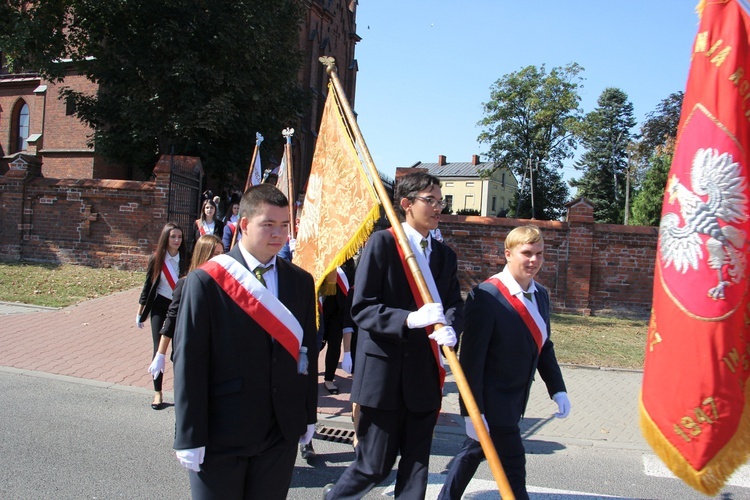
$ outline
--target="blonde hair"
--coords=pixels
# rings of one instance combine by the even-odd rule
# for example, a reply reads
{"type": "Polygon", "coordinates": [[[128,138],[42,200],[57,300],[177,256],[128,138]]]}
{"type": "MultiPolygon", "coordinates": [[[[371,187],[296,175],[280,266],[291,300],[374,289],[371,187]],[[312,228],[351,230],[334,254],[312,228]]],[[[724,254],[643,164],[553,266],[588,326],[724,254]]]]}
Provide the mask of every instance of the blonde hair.
{"type": "Polygon", "coordinates": [[[519,245],[541,243],[545,242],[541,232],[541,231],[536,225],[528,225],[526,226],[521,226],[514,229],[508,234],[505,240],[505,249],[509,250],[519,245]]]}
{"type": "Polygon", "coordinates": [[[189,271],[191,271],[195,269],[212,258],[216,245],[223,245],[221,239],[217,236],[213,234],[204,234],[198,239],[195,244],[189,271]]]}

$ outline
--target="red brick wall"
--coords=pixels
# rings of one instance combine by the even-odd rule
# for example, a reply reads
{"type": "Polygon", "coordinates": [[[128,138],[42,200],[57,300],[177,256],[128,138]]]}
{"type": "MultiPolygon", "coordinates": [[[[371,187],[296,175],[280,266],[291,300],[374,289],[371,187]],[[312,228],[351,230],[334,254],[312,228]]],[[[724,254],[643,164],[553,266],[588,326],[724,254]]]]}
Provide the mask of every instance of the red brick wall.
{"type": "MultiPolygon", "coordinates": [[[[166,220],[170,174],[169,161],[163,160],[154,169],[156,181],[150,182],[86,179],[47,179],[22,170],[12,170],[0,178],[0,254],[1,258],[71,263],[107,267],[143,269],[166,220]]],[[[459,276],[463,293],[500,270],[505,265],[504,241],[509,231],[521,224],[536,223],[545,235],[545,264],[537,280],[549,289],[553,308],[557,311],[588,313],[607,310],[647,313],[650,309],[658,228],[650,227],[593,224],[593,207],[583,199],[569,204],[566,222],[452,215],[442,216],[440,226],[446,242],[458,253],[459,276]]]]}
{"type": "Polygon", "coordinates": [[[144,269],[162,228],[167,221],[167,199],[170,175],[156,168],[156,182],[90,179],[48,179],[24,171],[12,170],[0,179],[0,255],[7,259],[65,263],[127,269],[144,269]]]}
{"type": "Polygon", "coordinates": [[[545,265],[536,279],[549,290],[553,307],[556,311],[588,314],[609,310],[634,312],[645,315],[650,309],[658,228],[652,227],[593,224],[593,208],[584,201],[569,207],[568,220],[563,222],[453,215],[441,216],[440,228],[445,240],[458,254],[459,274],[462,291],[467,292],[475,285],[501,270],[505,264],[504,241],[509,231],[520,225],[532,223],[541,227],[545,237],[545,265]]]}

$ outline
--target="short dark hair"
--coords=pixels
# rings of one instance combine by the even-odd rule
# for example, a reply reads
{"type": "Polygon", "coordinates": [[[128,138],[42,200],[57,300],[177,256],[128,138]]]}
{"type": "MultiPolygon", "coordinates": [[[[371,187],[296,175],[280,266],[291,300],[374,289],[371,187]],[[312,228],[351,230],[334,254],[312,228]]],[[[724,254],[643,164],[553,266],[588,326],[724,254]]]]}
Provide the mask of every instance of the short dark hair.
{"type": "Polygon", "coordinates": [[[279,189],[272,185],[263,183],[250,187],[244,194],[240,202],[240,207],[238,217],[240,218],[245,217],[250,219],[260,211],[262,205],[265,204],[284,208],[289,206],[288,198],[279,189]]]}
{"type": "Polygon", "coordinates": [[[440,180],[435,176],[422,172],[414,172],[404,176],[397,181],[396,190],[396,205],[398,213],[402,219],[405,217],[405,212],[400,203],[403,198],[413,200],[419,192],[423,191],[434,185],[440,186],[440,180]]]}

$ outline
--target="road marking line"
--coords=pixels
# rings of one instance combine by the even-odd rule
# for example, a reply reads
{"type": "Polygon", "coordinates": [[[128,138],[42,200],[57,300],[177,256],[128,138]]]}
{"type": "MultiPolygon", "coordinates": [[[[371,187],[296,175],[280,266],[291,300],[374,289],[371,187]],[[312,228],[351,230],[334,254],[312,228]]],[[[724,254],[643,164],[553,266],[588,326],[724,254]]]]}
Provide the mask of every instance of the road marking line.
{"type": "MultiPolygon", "coordinates": [[[[658,457],[652,454],[644,454],[643,459],[644,473],[650,476],[657,477],[678,479],[666,466],[658,457]]],[[[745,488],[750,488],[750,465],[744,465],[736,470],[726,483],[728,485],[737,486],[745,488]]]]}
{"type": "MultiPolygon", "coordinates": [[[[546,500],[550,500],[549,495],[561,495],[558,497],[553,497],[561,500],[570,497],[584,497],[588,500],[611,498],[624,498],[608,495],[538,487],[527,486],[527,490],[530,494],[531,498],[544,498],[546,500]],[[536,495],[545,495],[542,497],[536,495]]],[[[495,481],[478,479],[474,478],[469,484],[462,498],[467,500],[474,499],[500,498],[495,481]]],[[[425,499],[436,499],[446,479],[446,474],[429,473],[428,482],[425,499]]],[[[382,496],[395,497],[395,481],[383,491],[382,496]]]]}

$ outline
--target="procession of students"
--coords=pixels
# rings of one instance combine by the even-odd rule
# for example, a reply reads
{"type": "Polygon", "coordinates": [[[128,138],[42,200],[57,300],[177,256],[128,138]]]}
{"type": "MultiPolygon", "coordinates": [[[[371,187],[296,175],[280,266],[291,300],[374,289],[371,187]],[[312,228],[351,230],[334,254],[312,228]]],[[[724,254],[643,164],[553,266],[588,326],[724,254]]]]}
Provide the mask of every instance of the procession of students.
{"type": "MultiPolygon", "coordinates": [[[[327,319],[336,332],[327,334],[328,349],[339,352],[344,323],[347,327],[343,368],[353,372],[351,399],[357,410],[355,459],[334,484],[327,485],[322,495],[330,499],[360,498],[389,475],[399,455],[395,492],[396,498],[425,498],[432,436],[440,409],[445,373],[440,346],[459,347],[460,361],[516,498],[526,498],[524,450],[518,425],[525,409],[534,375],[538,369],[561,418],[569,415],[570,403],[550,338],[549,295],[534,279],[544,263],[544,237],[535,225],[513,229],[505,241],[506,267],[470,292],[465,306],[459,288],[457,256],[449,246],[434,237],[444,205],[439,179],[426,173],[412,173],[398,180],[396,198],[404,232],[432,297],[432,303],[423,303],[393,229],[373,233],[365,246],[355,272],[354,285],[337,303],[341,319],[327,319]],[[351,331],[357,329],[356,345],[351,345],[351,331]]],[[[298,446],[306,447],[313,437],[317,415],[319,341],[316,337],[316,296],[312,275],[276,254],[289,242],[289,199],[271,184],[249,187],[237,204],[235,228],[242,235],[227,254],[220,255],[192,270],[181,285],[174,326],[175,451],[180,463],[188,469],[193,498],[287,498],[298,446]]],[[[459,498],[484,456],[472,424],[466,419],[467,439],[451,466],[440,498],[459,498]]],[[[137,320],[139,327],[148,312],[149,297],[162,281],[150,267],[137,320]]],[[[217,234],[216,207],[205,201],[196,232],[217,234]]],[[[184,264],[177,270],[169,245],[155,253],[154,264],[175,265],[174,281],[184,274],[184,264]]],[[[152,317],[152,330],[160,331],[171,297],[159,301],[164,312],[152,317]]],[[[154,338],[155,363],[160,353],[162,364],[150,370],[159,379],[164,369],[157,334],[154,338]]],[[[326,389],[336,393],[330,366],[326,367],[326,389]]]]}

